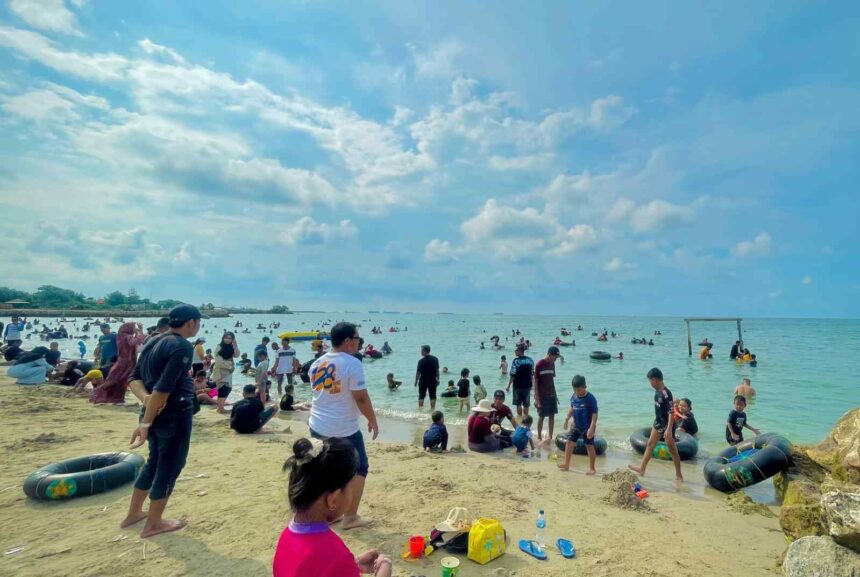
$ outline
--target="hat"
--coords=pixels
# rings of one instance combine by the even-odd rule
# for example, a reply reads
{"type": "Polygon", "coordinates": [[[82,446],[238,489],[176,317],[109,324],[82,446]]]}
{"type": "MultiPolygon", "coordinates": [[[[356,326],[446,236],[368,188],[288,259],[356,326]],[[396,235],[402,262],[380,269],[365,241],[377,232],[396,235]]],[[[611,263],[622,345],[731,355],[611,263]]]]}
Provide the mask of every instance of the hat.
{"type": "Polygon", "coordinates": [[[101,370],[97,369],[93,369],[86,373],[85,378],[92,380],[98,378],[103,378],[103,374],[101,370]]]}
{"type": "Polygon", "coordinates": [[[560,351],[558,347],[556,346],[550,346],[548,349],[547,354],[550,355],[560,355],[560,351]]]}
{"type": "Polygon", "coordinates": [[[455,532],[464,531],[468,529],[470,525],[468,512],[466,508],[460,507],[455,507],[450,510],[446,519],[435,526],[435,529],[444,533],[449,532],[455,532]]]}
{"type": "Polygon", "coordinates": [[[201,319],[201,314],[195,305],[183,304],[175,307],[168,312],[169,319],[171,324],[183,324],[190,320],[197,320],[201,319]]]}
{"type": "Polygon", "coordinates": [[[481,413],[489,413],[493,411],[492,404],[489,399],[482,399],[477,405],[471,409],[471,411],[481,413]]]}

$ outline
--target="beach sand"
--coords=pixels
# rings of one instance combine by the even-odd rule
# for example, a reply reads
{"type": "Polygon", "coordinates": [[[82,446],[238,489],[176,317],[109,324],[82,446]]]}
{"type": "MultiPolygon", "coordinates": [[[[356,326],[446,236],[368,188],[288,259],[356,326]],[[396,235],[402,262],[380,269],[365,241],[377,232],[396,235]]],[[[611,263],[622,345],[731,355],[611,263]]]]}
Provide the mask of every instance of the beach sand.
{"type": "MultiPolygon", "coordinates": [[[[371,468],[361,512],[377,520],[372,527],[340,533],[354,553],[376,547],[395,558],[395,575],[439,575],[442,550],[421,561],[404,562],[399,556],[410,534],[425,534],[455,506],[467,507],[472,517],[493,517],[503,524],[511,541],[508,554],[482,567],[461,556],[461,577],[476,575],[546,575],[716,577],[731,575],[759,576],[779,574],[775,563],[787,544],[775,517],[731,511],[723,499],[701,492],[701,472],[690,468],[684,472],[696,482],[677,493],[672,484],[670,463],[653,463],[642,483],[651,493],[648,512],[624,510],[602,500],[611,485],[599,478],[617,463],[599,458],[597,478],[584,476],[585,457],[575,457],[573,473],[561,473],[552,460],[466,454],[430,455],[404,442],[367,441],[371,468]],[[549,542],[563,536],[574,541],[578,558],[566,561],[551,547],[548,561],[538,561],[518,551],[516,541],[534,536],[534,521],[539,508],[547,510],[549,542]]],[[[31,576],[260,576],[271,575],[271,560],[278,537],[288,520],[286,476],[280,469],[296,437],[307,434],[306,413],[275,419],[270,428],[281,431],[268,435],[238,436],[231,431],[225,418],[205,408],[196,416],[189,460],[168,507],[168,516],[186,515],[191,523],[182,531],[141,541],[138,527],[122,531],[118,525],[126,513],[131,485],[100,495],[61,502],[27,500],[20,486],[27,475],[38,467],[60,459],[126,449],[136,422],[136,406],[93,406],[62,386],[18,387],[3,375],[0,379],[0,548],[4,553],[20,546],[23,550],[0,557],[0,575],[31,576]]]]}

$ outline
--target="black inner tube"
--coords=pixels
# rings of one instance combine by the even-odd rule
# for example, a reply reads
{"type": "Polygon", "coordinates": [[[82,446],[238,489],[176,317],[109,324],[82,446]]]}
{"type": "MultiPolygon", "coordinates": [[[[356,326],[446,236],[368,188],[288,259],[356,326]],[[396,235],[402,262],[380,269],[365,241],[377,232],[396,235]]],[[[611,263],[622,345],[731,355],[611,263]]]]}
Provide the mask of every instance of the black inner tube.
{"type": "Polygon", "coordinates": [[[133,481],[144,464],[144,459],[136,454],[125,452],[100,454],[64,460],[47,465],[34,472],[25,480],[23,488],[28,497],[39,499],[56,500],[82,496],[87,496],[103,492],[133,481]]]}
{"type": "MultiPolygon", "coordinates": [[[[676,446],[681,460],[691,460],[697,455],[698,449],[698,442],[694,436],[682,431],[676,431],[675,436],[676,446]]],[[[650,437],[651,427],[636,430],[629,438],[630,444],[637,453],[644,454],[650,437]]],[[[672,458],[665,441],[662,440],[657,443],[652,451],[652,457],[661,460],[671,460],[672,458]]]]}
{"type": "Polygon", "coordinates": [[[611,360],[611,355],[609,352],[601,351],[594,351],[589,354],[591,359],[598,360],[611,360]]]}
{"type": "MultiPolygon", "coordinates": [[[[595,435],[594,442],[595,451],[597,455],[603,455],[606,451],[607,447],[607,443],[605,439],[599,435],[595,435]]],[[[587,455],[587,449],[583,438],[579,438],[573,450],[573,454],[580,455],[587,455]]],[[[556,436],[555,441],[559,450],[564,451],[568,437],[569,439],[568,433],[563,433],[556,436]]]]}
{"type": "Polygon", "coordinates": [[[787,468],[791,463],[791,443],[784,437],[775,433],[767,433],[721,451],[719,455],[708,460],[704,466],[703,473],[710,486],[720,491],[728,493],[736,491],[760,482],[787,468]]]}

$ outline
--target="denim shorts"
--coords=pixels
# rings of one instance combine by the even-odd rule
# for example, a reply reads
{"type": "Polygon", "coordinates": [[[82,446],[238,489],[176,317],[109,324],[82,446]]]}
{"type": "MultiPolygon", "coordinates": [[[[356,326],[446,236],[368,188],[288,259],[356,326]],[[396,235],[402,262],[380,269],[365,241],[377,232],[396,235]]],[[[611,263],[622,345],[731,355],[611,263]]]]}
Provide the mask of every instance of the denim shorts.
{"type": "MultiPolygon", "coordinates": [[[[359,458],[359,465],[357,474],[363,477],[367,477],[369,470],[369,463],[362,433],[360,430],[355,433],[342,439],[349,441],[357,451],[359,458]]],[[[312,437],[320,439],[325,439],[328,438],[318,433],[312,429],[309,430],[312,437]]]]}
{"type": "Polygon", "coordinates": [[[149,453],[147,460],[134,485],[136,489],[149,491],[151,501],[169,497],[181,472],[185,465],[190,445],[192,425],[192,407],[190,403],[169,415],[159,415],[152,424],[147,437],[149,453]]]}

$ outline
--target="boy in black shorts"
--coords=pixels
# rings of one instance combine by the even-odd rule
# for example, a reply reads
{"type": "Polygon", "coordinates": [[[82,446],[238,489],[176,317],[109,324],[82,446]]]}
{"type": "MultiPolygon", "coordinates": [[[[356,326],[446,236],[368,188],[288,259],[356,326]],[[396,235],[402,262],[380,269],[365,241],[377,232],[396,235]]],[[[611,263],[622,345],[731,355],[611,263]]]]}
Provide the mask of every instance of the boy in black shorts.
{"type": "Polygon", "coordinates": [[[572,456],[572,452],[579,439],[583,438],[589,458],[589,466],[586,475],[593,475],[597,472],[595,468],[596,454],[594,446],[594,440],[598,415],[598,407],[596,398],[587,390],[585,377],[577,375],[572,379],[573,394],[570,400],[571,407],[564,422],[564,428],[567,428],[569,422],[573,418],[573,425],[568,435],[568,439],[565,444],[565,459],[563,464],[559,464],[559,468],[565,471],[569,470],[572,456]]]}
{"type": "Polygon", "coordinates": [[[655,418],[650,435],[640,466],[627,465],[629,469],[644,476],[648,464],[651,459],[654,448],[661,439],[665,441],[672,458],[675,470],[675,481],[683,481],[681,470],[681,462],[673,434],[674,428],[674,418],[673,411],[674,405],[672,393],[664,384],[662,372],[657,368],[653,368],[646,374],[650,384],[655,391],[654,398],[655,418]]]}
{"type": "Polygon", "coordinates": [[[746,398],[741,395],[734,396],[734,408],[729,414],[726,426],[726,440],[728,444],[733,446],[743,442],[743,428],[747,428],[754,432],[756,436],[760,435],[760,430],[752,427],[747,423],[747,417],[744,411],[746,406],[746,398]]]}
{"type": "Polygon", "coordinates": [[[468,411],[470,407],[470,383],[469,376],[471,371],[467,368],[463,368],[460,373],[461,377],[457,385],[458,390],[457,395],[459,402],[459,406],[458,413],[464,410],[468,411]]]}

